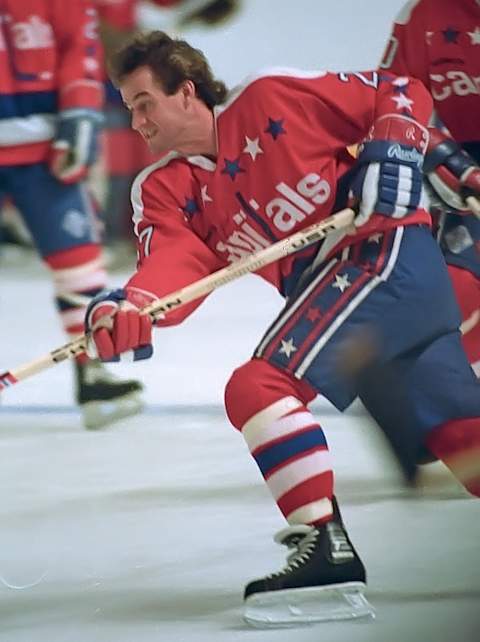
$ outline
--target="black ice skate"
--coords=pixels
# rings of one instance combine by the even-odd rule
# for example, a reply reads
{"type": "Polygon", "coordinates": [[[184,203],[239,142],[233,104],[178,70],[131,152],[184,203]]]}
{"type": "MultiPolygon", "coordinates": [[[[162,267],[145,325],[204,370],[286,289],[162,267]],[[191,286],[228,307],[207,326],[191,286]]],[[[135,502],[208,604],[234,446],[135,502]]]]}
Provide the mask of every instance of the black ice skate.
{"type": "Polygon", "coordinates": [[[286,567],[281,571],[250,583],[246,587],[244,596],[245,602],[244,618],[250,624],[259,628],[289,626],[331,620],[351,619],[367,616],[374,617],[374,610],[365,598],[366,578],[365,569],[347,534],[335,504],[335,520],[317,528],[306,525],[290,526],[276,534],[275,541],[295,550],[288,557],[286,567]]]}
{"type": "Polygon", "coordinates": [[[106,426],[119,420],[139,413],[144,408],[141,394],[143,387],[141,383],[135,380],[119,380],[107,371],[101,362],[97,360],[91,360],[84,364],[75,363],[76,383],[76,400],[81,409],[85,428],[95,430],[106,426]]]}

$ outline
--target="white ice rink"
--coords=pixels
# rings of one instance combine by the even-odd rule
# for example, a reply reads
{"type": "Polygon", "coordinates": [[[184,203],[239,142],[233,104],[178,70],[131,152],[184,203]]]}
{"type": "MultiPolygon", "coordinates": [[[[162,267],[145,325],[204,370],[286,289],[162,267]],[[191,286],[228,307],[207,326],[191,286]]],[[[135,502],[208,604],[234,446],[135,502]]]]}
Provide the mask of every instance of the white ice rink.
{"type": "MultiPolygon", "coordinates": [[[[121,367],[121,373],[143,377],[148,390],[146,414],[101,432],[85,432],[72,404],[70,364],[61,364],[14,387],[3,395],[0,418],[0,642],[280,642],[292,639],[292,631],[253,631],[241,622],[242,588],[252,578],[281,568],[284,552],[270,538],[284,524],[240,436],[229,425],[222,412],[222,389],[232,368],[247,358],[263,328],[278,308],[281,300],[253,276],[218,290],[183,327],[156,333],[156,357],[148,362],[121,367]]],[[[335,642],[477,642],[480,638],[480,503],[468,497],[439,463],[430,467],[422,490],[416,498],[403,490],[397,472],[361,408],[355,405],[344,417],[328,406],[316,406],[336,460],[337,491],[349,531],[365,562],[369,576],[368,597],[378,613],[375,621],[323,624],[295,630],[295,640],[335,642]]],[[[0,285],[0,369],[18,366],[64,343],[50,300],[51,291],[44,269],[3,267],[0,285]]]]}

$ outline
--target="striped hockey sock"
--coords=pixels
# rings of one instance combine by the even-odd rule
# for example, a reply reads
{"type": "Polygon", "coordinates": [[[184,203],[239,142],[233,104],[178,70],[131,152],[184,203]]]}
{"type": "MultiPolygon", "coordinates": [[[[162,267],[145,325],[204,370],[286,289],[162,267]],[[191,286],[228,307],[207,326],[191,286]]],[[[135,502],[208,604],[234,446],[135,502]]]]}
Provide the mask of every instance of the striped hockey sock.
{"type": "Polygon", "coordinates": [[[332,519],[333,474],[329,450],[323,431],[313,416],[301,401],[290,395],[280,399],[251,417],[241,429],[249,449],[282,513],[290,524],[306,524],[319,525],[332,519]]]}

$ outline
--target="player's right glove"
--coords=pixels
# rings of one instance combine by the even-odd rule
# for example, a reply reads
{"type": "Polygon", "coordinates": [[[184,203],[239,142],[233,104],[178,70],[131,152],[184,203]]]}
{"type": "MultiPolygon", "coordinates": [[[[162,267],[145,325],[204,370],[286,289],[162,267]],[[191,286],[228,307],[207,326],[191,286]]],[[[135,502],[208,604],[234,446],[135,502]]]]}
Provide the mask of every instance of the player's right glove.
{"type": "Polygon", "coordinates": [[[425,159],[424,170],[431,185],[440,199],[446,203],[455,210],[466,212],[472,209],[471,201],[467,203],[468,197],[474,197],[479,202],[478,211],[473,212],[480,217],[480,168],[474,160],[452,139],[433,126],[430,130],[430,140],[425,159]]]}
{"type": "Polygon", "coordinates": [[[72,108],[59,113],[55,139],[52,144],[49,162],[50,171],[60,181],[67,184],[75,183],[85,178],[91,165],[95,162],[97,154],[97,141],[100,128],[103,121],[103,113],[94,109],[80,108],[76,109],[72,108]]]}
{"type": "Polygon", "coordinates": [[[91,358],[99,358],[105,362],[114,362],[122,360],[133,361],[147,359],[153,355],[152,336],[152,322],[148,314],[142,314],[138,307],[128,300],[128,293],[122,288],[101,293],[93,298],[87,307],[85,319],[85,331],[87,335],[87,355],[91,358]]]}
{"type": "Polygon", "coordinates": [[[424,155],[428,140],[428,131],[416,121],[406,116],[394,114],[388,114],[378,118],[367,141],[360,146],[360,151],[357,161],[357,171],[352,182],[350,192],[350,202],[359,211],[354,223],[358,227],[368,222],[373,213],[394,218],[402,218],[416,211],[423,201],[423,175],[422,171],[424,155]]]}

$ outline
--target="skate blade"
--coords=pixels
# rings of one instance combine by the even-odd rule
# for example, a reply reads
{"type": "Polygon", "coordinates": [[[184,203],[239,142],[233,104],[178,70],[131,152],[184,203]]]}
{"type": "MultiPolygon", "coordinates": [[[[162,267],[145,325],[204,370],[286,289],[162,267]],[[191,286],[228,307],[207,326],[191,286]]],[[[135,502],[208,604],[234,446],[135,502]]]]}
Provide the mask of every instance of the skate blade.
{"type": "Polygon", "coordinates": [[[365,617],[375,618],[375,611],[364,595],[365,585],[358,581],[328,586],[274,591],[250,595],[245,602],[244,617],[247,623],[256,628],[268,628],[291,627],[327,621],[355,619],[365,617]]]}
{"type": "Polygon", "coordinates": [[[81,405],[83,423],[84,427],[89,430],[97,430],[113,424],[118,421],[135,415],[141,412],[144,407],[144,402],[137,392],[111,401],[92,401],[81,405]]]}

